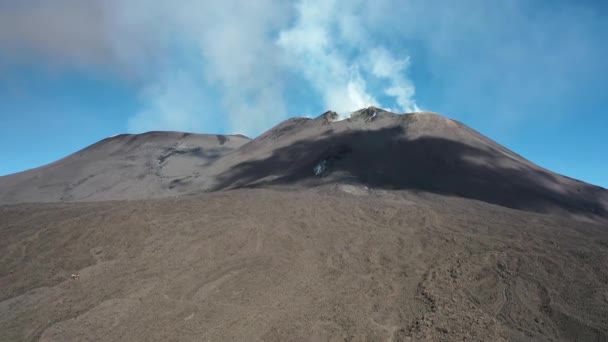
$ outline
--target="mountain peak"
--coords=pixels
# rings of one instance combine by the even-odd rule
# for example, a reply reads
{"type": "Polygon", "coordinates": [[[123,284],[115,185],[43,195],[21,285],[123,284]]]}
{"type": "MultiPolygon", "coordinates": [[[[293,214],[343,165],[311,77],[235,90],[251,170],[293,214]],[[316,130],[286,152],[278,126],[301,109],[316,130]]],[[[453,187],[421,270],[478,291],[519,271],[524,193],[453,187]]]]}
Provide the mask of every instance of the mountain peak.
{"type": "Polygon", "coordinates": [[[427,111],[420,111],[408,113],[396,113],[388,110],[373,106],[370,106],[350,112],[344,113],[339,113],[335,111],[329,110],[318,116],[315,120],[327,123],[346,121],[355,122],[370,122],[383,117],[406,117],[415,121],[419,120],[426,121],[433,121],[437,124],[443,123],[453,127],[459,126],[454,120],[435,112],[427,111]]]}
{"type": "Polygon", "coordinates": [[[565,212],[585,216],[608,216],[608,192],[603,189],[553,173],[536,165],[463,124],[433,112],[398,114],[376,107],[368,107],[352,112],[346,117],[329,110],[314,119],[292,117],[252,140],[239,136],[204,135],[175,132],[151,132],[139,135],[121,135],[107,139],[47,166],[0,178],[0,203],[129,199],[172,196],[182,193],[225,190],[248,187],[285,186],[291,188],[309,188],[334,183],[354,183],[377,189],[400,191],[425,191],[475,199],[512,208],[541,212],[565,212]]]}
{"type": "Polygon", "coordinates": [[[316,119],[327,123],[347,120],[358,121],[371,121],[379,115],[383,113],[389,113],[394,114],[390,112],[383,109],[372,106],[364,108],[355,111],[341,114],[335,111],[329,110],[320,115],[320,116],[316,119]]]}

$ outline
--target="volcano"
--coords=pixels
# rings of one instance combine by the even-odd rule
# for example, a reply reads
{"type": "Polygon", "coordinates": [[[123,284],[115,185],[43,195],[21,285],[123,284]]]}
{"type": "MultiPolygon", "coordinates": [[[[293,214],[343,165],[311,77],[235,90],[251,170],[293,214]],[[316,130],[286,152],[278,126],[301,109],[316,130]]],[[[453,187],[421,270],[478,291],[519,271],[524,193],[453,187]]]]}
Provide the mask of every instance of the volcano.
{"type": "Polygon", "coordinates": [[[608,190],[546,170],[461,123],[431,112],[397,114],[370,106],[345,117],[329,110],[316,118],[291,118],[253,139],[240,135],[211,135],[176,132],[155,132],[112,136],[51,164],[0,178],[0,340],[81,341],[457,341],[607,341],[608,337],[608,190]]]}
{"type": "Polygon", "coordinates": [[[553,173],[536,165],[463,124],[434,113],[422,112],[402,115],[391,113],[375,107],[370,107],[355,112],[341,121],[337,113],[329,111],[314,119],[300,118],[289,119],[252,140],[243,136],[205,135],[174,132],[153,132],[137,135],[121,135],[105,139],[66,158],[44,167],[0,178],[0,203],[113,200],[154,198],[240,188],[265,187],[307,188],[330,184],[357,184],[377,189],[398,190],[416,190],[475,199],[512,208],[543,213],[558,213],[586,218],[606,218],[608,211],[608,193],[605,189],[553,173]]]}

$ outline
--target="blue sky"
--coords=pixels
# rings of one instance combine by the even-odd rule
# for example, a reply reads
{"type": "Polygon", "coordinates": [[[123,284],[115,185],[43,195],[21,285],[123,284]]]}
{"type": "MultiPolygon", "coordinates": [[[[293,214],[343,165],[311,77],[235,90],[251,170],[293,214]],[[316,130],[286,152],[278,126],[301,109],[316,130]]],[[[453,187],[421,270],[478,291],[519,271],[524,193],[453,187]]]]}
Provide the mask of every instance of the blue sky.
{"type": "Polygon", "coordinates": [[[329,109],[345,113],[371,104],[401,112],[423,109],[438,112],[468,125],[536,163],[553,171],[608,188],[608,117],[608,46],[608,7],[605,1],[500,1],[465,0],[457,2],[433,0],[343,0],[261,1],[229,0],[219,2],[154,0],[150,1],[0,0],[0,176],[52,162],[106,137],[125,132],[136,133],[151,130],[181,130],[205,133],[243,133],[252,137],[291,116],[315,116],[329,109]]]}

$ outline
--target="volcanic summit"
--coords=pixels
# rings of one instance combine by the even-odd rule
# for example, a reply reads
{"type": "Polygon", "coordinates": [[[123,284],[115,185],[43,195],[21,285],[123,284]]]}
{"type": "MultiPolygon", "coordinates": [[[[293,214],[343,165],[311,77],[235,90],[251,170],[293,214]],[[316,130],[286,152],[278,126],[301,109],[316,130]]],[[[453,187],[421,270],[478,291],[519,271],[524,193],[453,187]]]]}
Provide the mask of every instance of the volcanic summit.
{"type": "Polygon", "coordinates": [[[208,135],[174,132],[152,132],[136,135],[120,135],[105,139],[50,165],[0,178],[0,203],[71,201],[87,201],[154,198],[240,188],[269,187],[307,188],[330,184],[358,184],[377,189],[400,190],[418,190],[475,199],[512,208],[545,213],[561,213],[590,217],[605,217],[608,212],[608,198],[605,189],[559,175],[536,165],[463,124],[434,113],[422,112],[400,115],[370,106],[355,112],[341,120],[337,113],[329,111],[314,119],[300,118],[288,119],[253,140],[239,135],[208,135]]]}
{"type": "Polygon", "coordinates": [[[608,340],[608,190],[554,173],[541,167],[457,121],[429,112],[397,114],[370,106],[346,116],[329,111],[315,118],[291,118],[253,139],[240,135],[214,135],[173,132],[125,134],[107,138],[49,165],[0,178],[0,341],[549,341],[604,341],[608,340]]]}

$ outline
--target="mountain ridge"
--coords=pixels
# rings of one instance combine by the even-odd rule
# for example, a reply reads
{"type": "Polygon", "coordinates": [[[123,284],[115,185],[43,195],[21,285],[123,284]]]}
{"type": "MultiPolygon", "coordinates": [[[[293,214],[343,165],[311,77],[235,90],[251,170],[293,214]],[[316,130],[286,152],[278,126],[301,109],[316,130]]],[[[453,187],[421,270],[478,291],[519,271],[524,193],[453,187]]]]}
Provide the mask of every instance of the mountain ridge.
{"type": "Polygon", "coordinates": [[[17,174],[0,177],[0,203],[75,201],[152,198],[249,187],[282,186],[301,188],[320,186],[332,183],[354,183],[376,188],[399,191],[418,190],[471,198],[517,209],[548,213],[570,212],[578,215],[608,217],[608,193],[605,189],[554,173],[535,164],[462,123],[431,112],[396,114],[373,106],[353,112],[347,118],[329,110],[315,118],[289,118],[253,139],[238,135],[216,135],[157,131],[133,135],[123,134],[107,138],[56,162],[17,174]]]}
{"type": "Polygon", "coordinates": [[[368,107],[347,117],[329,111],[316,118],[291,118],[252,140],[242,136],[201,135],[176,132],[158,132],[110,137],[48,166],[0,179],[0,340],[191,341],[311,341],[604,341],[608,339],[608,191],[548,171],[459,122],[431,113],[396,114],[368,107]],[[3,205],[22,201],[47,202],[3,205]]]}

